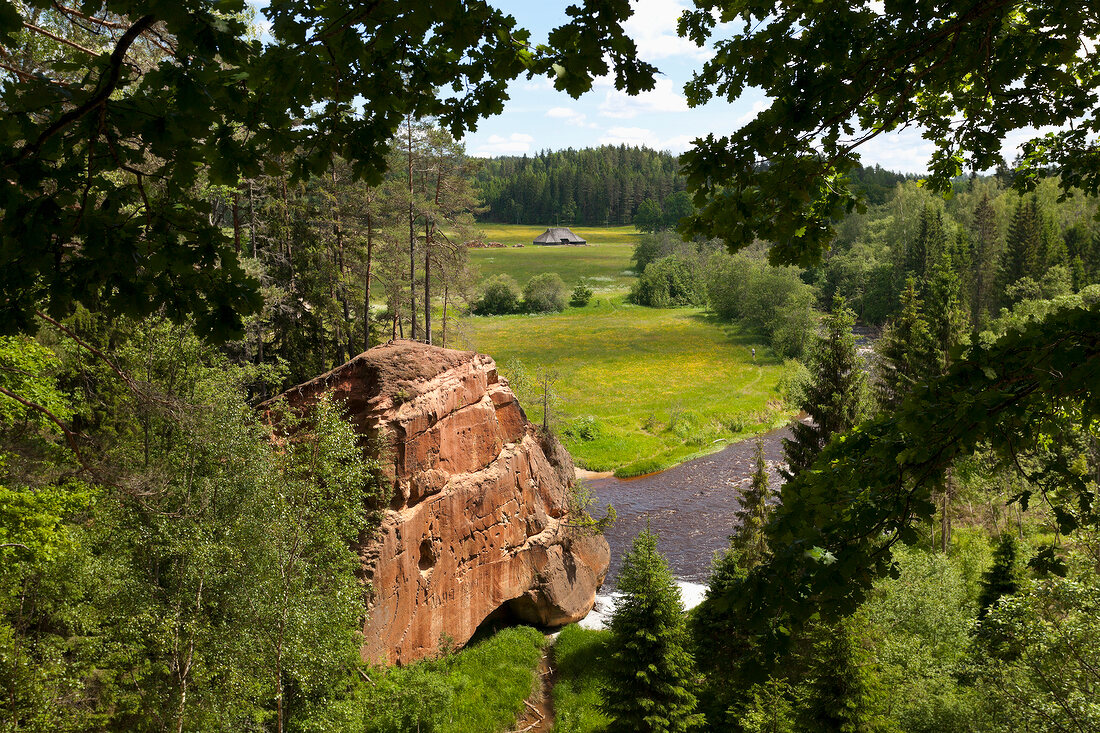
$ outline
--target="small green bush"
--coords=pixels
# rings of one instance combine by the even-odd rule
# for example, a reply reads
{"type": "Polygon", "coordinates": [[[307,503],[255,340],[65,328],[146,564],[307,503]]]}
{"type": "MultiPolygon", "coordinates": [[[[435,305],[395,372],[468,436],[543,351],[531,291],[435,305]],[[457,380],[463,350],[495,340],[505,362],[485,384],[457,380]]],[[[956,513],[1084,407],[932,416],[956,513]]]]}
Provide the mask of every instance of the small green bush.
{"type": "Polygon", "coordinates": [[[705,278],[698,263],[695,259],[679,255],[671,255],[648,264],[630,294],[631,302],[642,305],[662,308],[703,304],[706,300],[705,278]]]}
{"type": "Polygon", "coordinates": [[[507,275],[499,275],[487,281],[480,300],[475,304],[474,312],[479,315],[499,315],[520,312],[520,293],[518,287],[513,279],[507,275]]]}
{"type": "Polygon", "coordinates": [[[572,292],[569,305],[578,308],[587,306],[592,297],[593,291],[587,287],[583,283],[577,285],[572,292]]]}
{"type": "Polygon", "coordinates": [[[564,434],[572,439],[586,442],[594,440],[603,435],[603,427],[599,420],[592,416],[584,416],[575,420],[563,430],[564,434]]]}
{"type": "Polygon", "coordinates": [[[565,309],[565,297],[566,287],[564,282],[557,273],[542,273],[531,278],[524,289],[524,306],[527,311],[536,313],[559,312],[565,309]]]}

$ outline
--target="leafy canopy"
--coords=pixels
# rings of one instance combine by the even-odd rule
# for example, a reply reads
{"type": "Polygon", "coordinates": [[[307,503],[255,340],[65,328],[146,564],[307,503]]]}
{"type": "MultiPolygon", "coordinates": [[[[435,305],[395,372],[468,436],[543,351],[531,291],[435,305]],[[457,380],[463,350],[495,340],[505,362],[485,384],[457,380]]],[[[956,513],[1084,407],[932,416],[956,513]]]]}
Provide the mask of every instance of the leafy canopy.
{"type": "Polygon", "coordinates": [[[682,227],[686,233],[721,237],[737,249],[759,238],[770,241],[772,263],[811,264],[834,237],[832,224],[858,203],[847,177],[859,163],[858,147],[884,133],[918,123],[935,149],[929,164],[928,186],[944,194],[963,169],[986,170],[1002,164],[1001,145],[1016,130],[1034,135],[1024,146],[1014,185],[1027,191],[1046,173],[1058,174],[1063,188],[1077,187],[1095,195],[1100,189],[1100,118],[1096,115],[1100,73],[1094,41],[1100,34],[1100,8],[1094,3],[1067,3],[1060,0],[914,0],[852,3],[847,0],[795,0],[778,4],[761,0],[698,0],[680,19],[679,32],[699,44],[712,41],[716,50],[687,86],[688,101],[696,106],[716,97],[735,100],[749,88],[760,89],[772,103],[739,131],[727,136],[702,138],[681,158],[699,212],[682,227]],[[1036,135],[1031,128],[1060,127],[1057,131],[1036,135]]]}
{"type": "Polygon", "coordinates": [[[0,332],[32,332],[34,311],[43,305],[55,318],[67,315],[76,304],[142,318],[162,308],[176,321],[193,314],[199,332],[223,338],[241,333],[241,314],[259,309],[259,284],[242,269],[232,238],[219,228],[204,186],[236,187],[241,180],[263,174],[301,180],[328,170],[337,156],[350,161],[354,175],[373,183],[380,181],[389,140],[405,116],[435,117],[457,138],[503,108],[508,82],[523,74],[552,76],[556,87],[576,96],[590,88],[594,77],[612,73],[617,87],[633,94],[652,87],[654,68],[636,58],[636,48],[620,27],[631,12],[628,0],[585,0],[567,9],[569,21],[550,33],[548,46],[534,47],[514,18],[485,2],[457,0],[356,0],[338,4],[307,0],[274,0],[260,11],[269,25],[270,41],[262,44],[246,23],[244,0],[108,0],[69,6],[44,0],[0,0],[0,51],[5,61],[0,77],[0,155],[0,332]]]}

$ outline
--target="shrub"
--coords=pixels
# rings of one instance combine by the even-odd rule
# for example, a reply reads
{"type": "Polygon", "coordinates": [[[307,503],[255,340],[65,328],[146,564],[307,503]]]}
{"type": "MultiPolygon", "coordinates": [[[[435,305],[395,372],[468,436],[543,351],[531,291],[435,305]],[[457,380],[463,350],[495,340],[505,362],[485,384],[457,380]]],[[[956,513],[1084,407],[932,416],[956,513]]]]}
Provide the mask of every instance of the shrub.
{"type": "Polygon", "coordinates": [[[636,304],[654,307],[667,307],[697,305],[705,303],[706,295],[701,268],[695,259],[680,255],[671,255],[662,258],[648,265],[630,293],[630,300],[636,304]]]}
{"type": "Polygon", "coordinates": [[[514,313],[520,311],[520,295],[518,287],[513,279],[506,275],[499,275],[487,281],[481,298],[474,307],[474,312],[480,315],[496,315],[514,313]]]}
{"type": "Polygon", "coordinates": [[[527,311],[541,313],[562,311],[565,307],[565,299],[566,285],[557,273],[542,273],[531,278],[524,289],[524,304],[527,311]]]}
{"type": "Polygon", "coordinates": [[[585,307],[590,301],[594,292],[582,283],[577,285],[574,289],[571,296],[569,304],[573,307],[585,307]]]}

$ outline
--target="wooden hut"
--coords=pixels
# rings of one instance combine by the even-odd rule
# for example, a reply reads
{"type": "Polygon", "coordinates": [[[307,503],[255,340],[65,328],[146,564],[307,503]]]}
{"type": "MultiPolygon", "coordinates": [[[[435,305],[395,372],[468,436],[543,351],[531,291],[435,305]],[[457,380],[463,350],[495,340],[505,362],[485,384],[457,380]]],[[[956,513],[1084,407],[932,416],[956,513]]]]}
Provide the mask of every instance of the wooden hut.
{"type": "Polygon", "coordinates": [[[557,227],[553,228],[549,228],[541,235],[534,239],[534,245],[586,245],[587,241],[574,234],[570,229],[563,227],[557,227]]]}

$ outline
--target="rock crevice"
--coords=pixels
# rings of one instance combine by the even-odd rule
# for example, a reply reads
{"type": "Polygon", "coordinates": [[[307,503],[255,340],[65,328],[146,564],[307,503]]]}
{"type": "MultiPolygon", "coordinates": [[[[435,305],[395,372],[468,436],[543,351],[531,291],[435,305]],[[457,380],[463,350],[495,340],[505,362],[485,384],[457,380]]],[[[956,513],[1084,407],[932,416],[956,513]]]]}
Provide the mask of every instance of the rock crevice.
{"type": "Polygon", "coordinates": [[[558,443],[540,438],[490,357],[399,340],[367,351],[335,370],[287,391],[283,396],[292,407],[306,407],[326,393],[343,402],[366,447],[381,442],[386,479],[392,483],[393,498],[374,537],[357,547],[370,590],[362,653],[365,660],[403,664],[437,653],[444,638],[465,644],[485,618],[505,605],[522,620],[544,626],[558,626],[578,620],[589,612],[609,566],[610,552],[604,538],[583,535],[569,526],[567,498],[575,477],[572,462],[558,443]]]}

